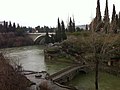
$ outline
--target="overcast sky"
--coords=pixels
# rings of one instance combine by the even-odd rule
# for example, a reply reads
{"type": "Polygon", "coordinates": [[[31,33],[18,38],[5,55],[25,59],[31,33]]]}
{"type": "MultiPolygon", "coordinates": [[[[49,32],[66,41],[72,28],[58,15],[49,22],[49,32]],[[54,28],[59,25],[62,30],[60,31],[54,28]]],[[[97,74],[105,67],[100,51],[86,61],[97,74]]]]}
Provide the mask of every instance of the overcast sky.
{"type": "MultiPolygon", "coordinates": [[[[97,0],[0,0],[0,21],[7,20],[5,21],[10,21],[18,23],[21,25],[27,26],[31,26],[34,27],[38,25],[42,26],[46,25],[48,26],[52,26],[52,27],[57,25],[57,19],[59,16],[60,20],[64,20],[65,23],[67,23],[68,19],[68,17],[72,17],[74,16],[76,23],[76,25],[86,24],[90,23],[91,20],[94,16],[95,18],[96,4],[97,0]]],[[[111,17],[112,11],[112,7],[114,3],[116,6],[116,8],[117,14],[120,10],[120,0],[108,0],[109,4],[109,13],[111,17]]],[[[101,9],[102,15],[104,15],[105,1],[107,0],[100,0],[101,4],[101,9]]]]}

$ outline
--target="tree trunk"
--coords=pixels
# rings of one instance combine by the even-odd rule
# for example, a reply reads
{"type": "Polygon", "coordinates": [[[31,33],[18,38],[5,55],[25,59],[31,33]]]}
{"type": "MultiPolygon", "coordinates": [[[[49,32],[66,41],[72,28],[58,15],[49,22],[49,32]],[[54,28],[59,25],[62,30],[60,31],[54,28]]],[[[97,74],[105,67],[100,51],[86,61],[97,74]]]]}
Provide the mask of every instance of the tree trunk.
{"type": "Polygon", "coordinates": [[[98,71],[99,71],[98,67],[99,63],[98,59],[96,59],[96,63],[95,72],[95,90],[98,90],[98,75],[99,75],[98,71]]]}

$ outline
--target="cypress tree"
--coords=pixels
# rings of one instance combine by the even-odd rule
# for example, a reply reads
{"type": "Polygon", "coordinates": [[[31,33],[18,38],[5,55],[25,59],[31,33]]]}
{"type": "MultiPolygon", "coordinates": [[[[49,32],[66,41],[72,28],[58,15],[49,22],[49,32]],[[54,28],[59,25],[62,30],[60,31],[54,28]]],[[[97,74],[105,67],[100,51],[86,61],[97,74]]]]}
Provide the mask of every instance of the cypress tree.
{"type": "Polygon", "coordinates": [[[116,14],[116,23],[118,27],[118,20],[119,22],[118,18],[118,14],[116,14]]]}
{"type": "Polygon", "coordinates": [[[60,22],[58,17],[58,31],[61,31],[61,27],[60,22]]]}
{"type": "Polygon", "coordinates": [[[115,19],[115,23],[114,21],[115,25],[114,28],[115,26],[114,33],[117,33],[118,27],[118,15],[116,13],[115,19]]]}
{"type": "Polygon", "coordinates": [[[119,19],[118,15],[120,14],[116,14],[116,19],[117,31],[119,28],[119,19]]]}
{"type": "Polygon", "coordinates": [[[98,0],[97,2],[96,15],[97,23],[101,22],[101,16],[100,5],[100,1],[98,0]]]}
{"type": "Polygon", "coordinates": [[[109,19],[110,21],[109,16],[108,4],[108,0],[106,0],[106,5],[104,15],[103,21],[104,25],[103,30],[106,32],[104,33],[108,33],[109,27],[109,19]]]}
{"type": "Polygon", "coordinates": [[[61,34],[62,40],[68,39],[67,38],[67,36],[65,32],[65,26],[63,20],[61,23],[61,34]]]}
{"type": "Polygon", "coordinates": [[[48,30],[46,28],[46,34],[45,39],[45,43],[48,44],[50,43],[49,38],[48,30]]]}
{"type": "Polygon", "coordinates": [[[53,34],[52,33],[50,40],[50,42],[54,44],[55,43],[55,39],[53,34]]]}
{"type": "Polygon", "coordinates": [[[9,32],[13,32],[12,27],[11,20],[9,23],[9,32]]]}
{"type": "MultiPolygon", "coordinates": [[[[112,33],[117,33],[117,27],[116,14],[115,5],[113,3],[113,7],[112,18],[111,22],[110,31],[112,33]]],[[[118,16],[117,17],[118,19],[118,16]]]]}
{"type": "Polygon", "coordinates": [[[3,32],[6,32],[5,23],[5,21],[3,21],[3,32]]]}
{"type": "Polygon", "coordinates": [[[119,11],[118,18],[118,29],[120,29],[120,13],[119,11]]]}
{"type": "Polygon", "coordinates": [[[7,32],[9,32],[8,23],[9,22],[6,22],[5,27],[7,32]]]}
{"type": "Polygon", "coordinates": [[[85,30],[88,30],[88,26],[87,23],[85,28],[87,29],[85,30]]]}
{"type": "Polygon", "coordinates": [[[73,32],[75,32],[75,22],[73,17],[73,26],[72,30],[73,28],[73,32]]]}
{"type": "MultiPolygon", "coordinates": [[[[20,29],[20,25],[18,23],[17,25],[17,29],[20,29]]],[[[16,27],[16,26],[15,25],[15,27],[16,27]]]]}
{"type": "Polygon", "coordinates": [[[3,28],[3,32],[8,32],[9,31],[8,28],[8,22],[4,21],[3,24],[4,22],[3,26],[4,30],[3,28]]]}
{"type": "Polygon", "coordinates": [[[108,0],[106,0],[106,5],[104,15],[104,20],[103,18],[104,23],[109,22],[110,18],[109,20],[109,15],[108,4],[108,0]]]}
{"type": "Polygon", "coordinates": [[[96,12],[96,16],[93,21],[92,23],[93,25],[92,26],[93,30],[97,32],[101,30],[102,26],[101,14],[100,7],[100,2],[101,1],[97,0],[97,5],[96,12]]]}
{"type": "Polygon", "coordinates": [[[17,31],[16,30],[16,25],[17,24],[13,23],[13,32],[17,31]]]}
{"type": "Polygon", "coordinates": [[[71,19],[71,16],[70,19],[68,27],[68,30],[69,32],[73,32],[73,23],[71,19]]]}
{"type": "Polygon", "coordinates": [[[111,21],[112,23],[115,19],[116,14],[115,5],[113,3],[113,8],[112,17],[112,21],[111,21]]]}
{"type": "Polygon", "coordinates": [[[58,17],[58,26],[56,31],[55,40],[57,42],[61,42],[61,27],[60,22],[58,17]]]}
{"type": "Polygon", "coordinates": [[[58,41],[61,42],[61,25],[58,17],[58,41]]]}

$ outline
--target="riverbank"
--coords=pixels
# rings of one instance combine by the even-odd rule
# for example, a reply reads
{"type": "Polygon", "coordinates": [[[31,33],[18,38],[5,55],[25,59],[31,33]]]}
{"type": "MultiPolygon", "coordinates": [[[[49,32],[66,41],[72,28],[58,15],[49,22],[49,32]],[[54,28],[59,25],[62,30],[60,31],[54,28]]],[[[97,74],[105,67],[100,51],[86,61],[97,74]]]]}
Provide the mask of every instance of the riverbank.
{"type": "Polygon", "coordinates": [[[10,33],[0,33],[0,49],[3,48],[17,47],[24,46],[33,45],[34,43],[32,39],[25,35],[17,35],[13,32],[8,32],[10,33]]]}
{"type": "Polygon", "coordinates": [[[23,75],[17,71],[18,69],[19,68],[14,68],[10,65],[8,60],[0,53],[0,83],[1,81],[0,85],[0,89],[3,90],[27,90],[28,86],[29,88],[32,83],[30,80],[29,80],[23,75]]]}

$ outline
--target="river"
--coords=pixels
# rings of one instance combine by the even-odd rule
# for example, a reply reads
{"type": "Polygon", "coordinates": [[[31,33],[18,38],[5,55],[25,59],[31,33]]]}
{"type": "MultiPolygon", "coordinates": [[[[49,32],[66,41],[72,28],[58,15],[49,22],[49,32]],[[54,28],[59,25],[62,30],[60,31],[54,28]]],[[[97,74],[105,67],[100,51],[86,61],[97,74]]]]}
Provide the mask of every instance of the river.
{"type": "MultiPolygon", "coordinates": [[[[42,46],[26,46],[24,47],[19,47],[11,48],[1,49],[0,51],[2,51],[5,55],[5,56],[9,58],[12,63],[14,62],[18,64],[21,64],[24,70],[29,70],[41,72],[39,71],[47,71],[51,74],[58,71],[59,70],[65,68],[67,66],[69,66],[69,64],[63,63],[46,63],[44,60],[44,47],[42,46]]],[[[82,90],[94,90],[94,73],[92,72],[88,74],[81,74],[77,76],[77,77],[70,82],[69,81],[69,85],[71,84],[77,87],[82,90]]],[[[120,90],[120,77],[117,77],[113,75],[106,73],[100,73],[100,90],[120,90]]]]}
{"type": "Polygon", "coordinates": [[[69,66],[69,64],[63,63],[58,64],[57,62],[57,65],[55,61],[55,63],[46,63],[44,60],[44,48],[46,47],[42,46],[39,46],[40,45],[36,46],[27,46],[21,47],[9,48],[1,49],[0,51],[2,51],[5,55],[5,56],[9,58],[11,63],[14,64],[14,63],[17,64],[22,65],[23,69],[26,70],[36,71],[38,72],[42,71],[46,71],[51,74],[66,67],[67,66],[69,66]]]}
{"type": "MultiPolygon", "coordinates": [[[[94,85],[95,81],[95,73],[93,72],[92,72],[85,74],[86,73],[82,73],[77,76],[71,81],[67,84],[75,86],[80,90],[95,90],[95,83],[94,85]]],[[[99,72],[99,90],[120,90],[120,77],[118,77],[114,75],[107,73],[103,72],[99,72]]]]}

